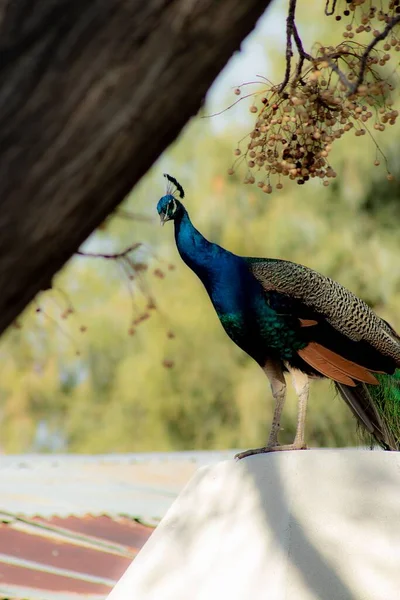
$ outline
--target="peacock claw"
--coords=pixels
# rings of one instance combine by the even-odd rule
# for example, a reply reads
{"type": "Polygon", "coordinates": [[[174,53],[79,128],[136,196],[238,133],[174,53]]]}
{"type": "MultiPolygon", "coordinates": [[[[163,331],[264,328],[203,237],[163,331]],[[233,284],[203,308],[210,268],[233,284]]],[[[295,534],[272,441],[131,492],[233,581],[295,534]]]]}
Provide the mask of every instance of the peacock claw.
{"type": "Polygon", "coordinates": [[[295,443],[285,445],[281,445],[269,446],[258,448],[252,449],[236,454],[235,457],[236,460],[240,460],[249,456],[266,453],[281,451],[304,450],[308,449],[305,444],[295,443]]]}

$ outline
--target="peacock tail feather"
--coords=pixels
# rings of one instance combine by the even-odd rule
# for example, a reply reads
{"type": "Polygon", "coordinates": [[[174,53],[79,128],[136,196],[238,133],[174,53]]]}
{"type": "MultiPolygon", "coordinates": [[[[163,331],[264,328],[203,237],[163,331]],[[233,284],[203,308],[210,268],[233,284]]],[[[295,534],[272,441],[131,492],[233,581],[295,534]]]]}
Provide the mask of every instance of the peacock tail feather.
{"type": "Polygon", "coordinates": [[[392,439],[392,445],[395,445],[395,450],[400,450],[400,369],[397,369],[393,375],[381,374],[375,374],[380,386],[373,386],[367,385],[368,391],[382,421],[386,429],[390,432],[392,439]]]}
{"type": "Polygon", "coordinates": [[[379,385],[372,385],[361,383],[355,387],[351,387],[335,382],[336,387],[340,394],[354,414],[367,435],[360,437],[372,444],[377,443],[386,450],[400,450],[400,369],[397,369],[392,375],[388,374],[374,373],[375,377],[379,381],[379,385]]]}

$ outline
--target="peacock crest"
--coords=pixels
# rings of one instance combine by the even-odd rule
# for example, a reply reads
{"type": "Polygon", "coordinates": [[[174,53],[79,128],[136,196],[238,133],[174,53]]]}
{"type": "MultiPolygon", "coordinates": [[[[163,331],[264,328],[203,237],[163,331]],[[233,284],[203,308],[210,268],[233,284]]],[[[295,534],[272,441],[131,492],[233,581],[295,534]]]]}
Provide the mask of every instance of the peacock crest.
{"type": "Polygon", "coordinates": [[[164,176],[167,180],[167,184],[166,193],[168,195],[174,195],[177,191],[178,193],[180,198],[183,199],[185,195],[184,190],[181,184],[173,177],[168,174],[164,174],[164,176]]]}

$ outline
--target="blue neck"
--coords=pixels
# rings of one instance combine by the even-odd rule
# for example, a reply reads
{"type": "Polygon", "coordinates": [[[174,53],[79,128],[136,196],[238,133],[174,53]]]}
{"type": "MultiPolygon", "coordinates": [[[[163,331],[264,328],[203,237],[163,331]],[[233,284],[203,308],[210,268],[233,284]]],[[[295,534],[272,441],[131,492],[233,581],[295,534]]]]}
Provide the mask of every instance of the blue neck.
{"type": "Polygon", "coordinates": [[[225,260],[230,256],[232,257],[236,256],[217,245],[208,241],[193,225],[186,210],[184,209],[181,216],[175,220],[175,239],[178,250],[183,260],[199,277],[208,289],[207,283],[218,262],[225,260]]]}
{"type": "Polygon", "coordinates": [[[205,239],[199,231],[193,226],[183,205],[179,204],[175,209],[175,237],[178,250],[183,260],[198,276],[204,285],[208,293],[223,327],[234,342],[263,367],[270,352],[284,359],[289,359],[297,347],[296,332],[288,327],[285,321],[269,304],[266,292],[251,272],[246,258],[238,256],[205,239]]]}
{"type": "MultiPolygon", "coordinates": [[[[246,309],[249,303],[253,304],[256,298],[261,296],[258,282],[251,275],[244,259],[205,239],[201,233],[193,226],[185,209],[175,221],[175,237],[178,250],[183,260],[197,275],[204,285],[219,316],[229,314],[241,312],[246,309]]],[[[265,304],[264,298],[261,303],[265,304]]]]}

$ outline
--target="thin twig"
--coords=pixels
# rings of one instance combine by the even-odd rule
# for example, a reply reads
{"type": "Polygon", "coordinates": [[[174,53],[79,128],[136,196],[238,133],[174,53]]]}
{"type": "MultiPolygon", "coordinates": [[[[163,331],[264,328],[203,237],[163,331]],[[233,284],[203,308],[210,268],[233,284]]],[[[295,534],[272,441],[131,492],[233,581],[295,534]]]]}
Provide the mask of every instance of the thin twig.
{"type": "Polygon", "coordinates": [[[302,43],[302,41],[299,35],[295,21],[293,24],[293,35],[300,57],[301,57],[310,61],[314,61],[313,60],[312,56],[307,53],[304,49],[302,43]]]}
{"type": "Polygon", "coordinates": [[[114,260],[125,257],[131,252],[139,248],[143,244],[137,243],[130,246],[124,250],[118,253],[109,254],[101,253],[94,253],[86,252],[78,250],[75,254],[86,257],[99,258],[114,260]]]}
{"type": "Polygon", "coordinates": [[[329,11],[329,6],[330,0],[326,0],[325,11],[325,15],[328,16],[332,16],[335,12],[336,8],[337,0],[333,0],[331,9],[329,11]]]}
{"type": "Polygon", "coordinates": [[[156,220],[149,216],[131,212],[124,209],[119,209],[113,214],[116,216],[122,218],[124,218],[136,221],[147,222],[151,222],[156,220]]]}
{"type": "Polygon", "coordinates": [[[388,173],[389,171],[388,159],[376,141],[373,134],[371,132],[368,127],[366,123],[363,123],[363,125],[375,146],[377,150],[380,154],[384,161],[386,167],[388,173]]]}
{"type": "Polygon", "coordinates": [[[394,28],[396,24],[400,22],[400,15],[392,18],[383,31],[379,35],[374,38],[366,48],[364,52],[361,57],[361,64],[359,73],[356,82],[350,86],[349,91],[349,95],[355,92],[362,83],[364,78],[365,71],[367,66],[367,61],[371,52],[378,43],[387,37],[390,32],[394,28]]]}
{"type": "Polygon", "coordinates": [[[302,41],[299,35],[295,22],[293,22],[293,35],[297,48],[299,55],[299,61],[296,69],[295,78],[296,79],[300,78],[304,63],[306,59],[312,62],[312,56],[305,52],[302,43],[302,41]]]}
{"type": "MultiPolygon", "coordinates": [[[[226,108],[218,112],[214,113],[210,115],[202,115],[201,118],[210,118],[221,115],[222,114],[228,110],[232,108],[237,104],[243,100],[244,100],[257,94],[258,93],[254,92],[241,97],[226,108]]],[[[261,94],[263,92],[257,92],[261,94]]],[[[258,83],[260,82],[255,82],[258,83]]]]}
{"type": "Polygon", "coordinates": [[[312,56],[305,52],[299,33],[298,33],[295,21],[295,13],[297,0],[290,0],[288,14],[286,21],[286,66],[284,79],[279,88],[279,93],[281,93],[285,88],[289,81],[291,72],[291,60],[293,55],[292,38],[294,39],[299,55],[299,61],[296,68],[295,79],[300,79],[302,69],[305,60],[313,61],[312,56]]]}
{"type": "Polygon", "coordinates": [[[329,66],[338,76],[343,85],[345,85],[347,89],[351,89],[352,85],[349,81],[346,76],[339,68],[336,63],[327,56],[323,57],[329,65],[329,66]]]}
{"type": "Polygon", "coordinates": [[[279,88],[279,92],[282,92],[286,86],[289,80],[291,71],[291,60],[293,55],[292,46],[292,39],[295,16],[296,2],[298,0],[290,0],[289,4],[289,8],[288,15],[286,21],[286,66],[284,80],[279,88]]]}

